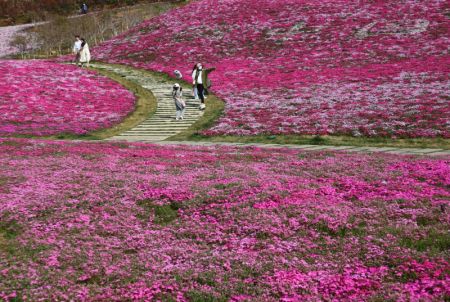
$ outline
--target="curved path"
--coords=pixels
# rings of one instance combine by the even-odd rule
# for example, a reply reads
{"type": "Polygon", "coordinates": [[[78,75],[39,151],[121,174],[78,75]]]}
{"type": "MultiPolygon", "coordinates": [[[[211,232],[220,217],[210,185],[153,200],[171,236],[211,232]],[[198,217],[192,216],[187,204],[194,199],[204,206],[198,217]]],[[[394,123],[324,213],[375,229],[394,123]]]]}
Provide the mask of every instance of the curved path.
{"type": "Polygon", "coordinates": [[[192,96],[186,93],[187,107],[184,121],[177,121],[174,119],[175,113],[175,107],[171,95],[172,83],[141,70],[118,65],[111,65],[95,63],[93,67],[115,73],[151,91],[157,100],[157,108],[156,113],[134,128],[122,133],[122,134],[106,139],[117,141],[123,140],[131,142],[153,142],[164,145],[185,145],[208,146],[216,145],[249,147],[272,148],[286,148],[299,149],[307,151],[337,151],[370,153],[371,152],[381,152],[394,154],[413,155],[442,156],[450,156],[450,150],[435,148],[408,148],[386,147],[331,146],[332,145],[303,145],[248,143],[231,143],[209,142],[181,141],[163,141],[176,134],[186,130],[202,116],[203,112],[198,109],[199,101],[195,101],[192,96]]]}
{"type": "Polygon", "coordinates": [[[90,65],[93,67],[115,73],[123,77],[128,80],[133,82],[152,92],[157,101],[157,109],[154,115],[150,116],[143,122],[137,126],[116,136],[109,138],[108,140],[145,141],[155,142],[164,140],[170,137],[188,129],[193,124],[203,115],[203,111],[199,111],[199,101],[194,100],[189,91],[184,91],[184,98],[187,104],[184,120],[175,120],[175,106],[171,94],[173,83],[152,76],[147,72],[116,65],[112,66],[106,64],[96,63],[90,65]]]}

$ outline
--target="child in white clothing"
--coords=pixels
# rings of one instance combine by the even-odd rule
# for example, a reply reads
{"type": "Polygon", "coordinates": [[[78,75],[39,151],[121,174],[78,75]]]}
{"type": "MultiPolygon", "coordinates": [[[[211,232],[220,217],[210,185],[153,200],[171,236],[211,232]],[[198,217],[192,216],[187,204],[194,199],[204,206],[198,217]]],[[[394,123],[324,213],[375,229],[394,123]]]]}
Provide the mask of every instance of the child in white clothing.
{"type": "Polygon", "coordinates": [[[186,104],[182,97],[182,88],[177,82],[175,85],[174,83],[172,94],[175,103],[176,109],[176,120],[183,120],[184,118],[184,114],[186,106],[186,104]]]}

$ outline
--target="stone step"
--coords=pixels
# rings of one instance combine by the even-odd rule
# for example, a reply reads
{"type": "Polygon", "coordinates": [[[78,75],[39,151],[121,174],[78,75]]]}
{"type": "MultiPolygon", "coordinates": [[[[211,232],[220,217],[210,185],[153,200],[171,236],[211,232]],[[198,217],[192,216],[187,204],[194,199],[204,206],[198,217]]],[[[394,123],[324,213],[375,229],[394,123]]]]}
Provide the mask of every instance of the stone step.
{"type": "Polygon", "coordinates": [[[189,128],[193,124],[189,122],[178,121],[174,121],[174,123],[155,123],[141,124],[138,126],[147,127],[157,127],[161,129],[163,129],[173,127],[182,127],[189,128]]]}
{"type": "Polygon", "coordinates": [[[150,133],[132,132],[125,132],[115,136],[121,137],[122,136],[134,136],[151,137],[162,137],[166,138],[175,135],[173,134],[168,134],[154,133],[150,133]]]}
{"type": "Polygon", "coordinates": [[[137,126],[132,129],[141,128],[156,128],[160,129],[179,128],[185,128],[191,125],[190,123],[184,122],[182,120],[178,120],[173,123],[166,123],[156,124],[152,123],[146,124],[140,124],[137,126]]]}
{"type": "MultiPolygon", "coordinates": [[[[184,110],[194,114],[196,113],[200,114],[204,111],[200,110],[197,106],[187,106],[184,110]]],[[[176,107],[172,104],[173,105],[168,108],[169,107],[165,107],[161,108],[157,107],[157,109],[156,113],[160,112],[158,111],[165,112],[176,112],[176,107]]]]}
{"type": "Polygon", "coordinates": [[[151,124],[157,124],[161,123],[166,124],[174,124],[187,123],[191,123],[194,121],[198,121],[196,120],[198,119],[187,116],[185,116],[183,120],[179,121],[176,121],[175,119],[175,115],[169,115],[171,116],[163,117],[160,116],[156,117],[152,117],[148,119],[147,119],[141,123],[142,125],[151,124]]]}
{"type": "MultiPolygon", "coordinates": [[[[163,111],[161,112],[157,112],[153,117],[167,118],[168,117],[175,117],[176,111],[163,111]]],[[[196,119],[202,115],[195,112],[185,112],[184,117],[187,118],[191,118],[196,119]]]]}
{"type": "MultiPolygon", "coordinates": [[[[164,117],[169,115],[170,116],[177,114],[175,110],[171,110],[169,111],[158,111],[153,115],[156,116],[162,116],[164,117]]],[[[202,114],[198,114],[197,111],[191,112],[193,111],[185,111],[185,117],[197,118],[202,114]]]]}
{"type": "MultiPolygon", "coordinates": [[[[164,122],[168,122],[175,121],[175,112],[171,112],[173,113],[159,113],[146,119],[143,123],[156,122],[160,121],[164,122]]],[[[184,116],[184,122],[188,122],[197,121],[200,116],[196,115],[192,115],[186,114],[184,116]]]]}
{"type": "MultiPolygon", "coordinates": [[[[197,106],[186,106],[185,110],[186,112],[199,113],[201,112],[197,106]]],[[[175,106],[172,106],[168,107],[162,107],[164,108],[157,107],[158,112],[159,111],[174,112],[176,111],[176,107],[175,106]]]]}
{"type": "MultiPolygon", "coordinates": [[[[176,111],[176,106],[175,108],[174,104],[170,104],[170,106],[165,106],[161,107],[159,106],[158,105],[157,110],[163,110],[176,111]]],[[[185,109],[188,111],[199,112],[200,112],[198,106],[190,105],[192,106],[187,105],[185,109]]]]}
{"type": "Polygon", "coordinates": [[[149,120],[142,123],[141,123],[142,125],[155,124],[160,124],[158,123],[167,124],[172,124],[178,122],[183,122],[187,124],[191,124],[197,120],[195,119],[185,117],[182,121],[176,121],[173,116],[171,116],[167,118],[163,118],[159,119],[153,118],[149,120]]]}
{"type": "Polygon", "coordinates": [[[143,135],[162,136],[172,136],[180,132],[178,131],[167,131],[149,130],[131,130],[123,133],[120,135],[143,135]]]}
{"type": "Polygon", "coordinates": [[[125,138],[135,138],[139,137],[140,139],[153,140],[163,140],[168,138],[171,136],[165,135],[151,135],[133,134],[128,135],[126,134],[122,134],[116,137],[125,138]]]}
{"type": "Polygon", "coordinates": [[[122,141],[141,142],[139,141],[150,142],[157,142],[162,141],[168,138],[169,137],[163,136],[156,137],[138,136],[118,136],[108,139],[109,140],[113,141],[115,140],[122,141]]]}
{"type": "Polygon", "coordinates": [[[148,127],[137,127],[127,131],[131,131],[169,131],[173,131],[180,132],[189,128],[189,126],[185,126],[173,127],[175,126],[167,127],[160,127],[150,126],[148,127]]]}

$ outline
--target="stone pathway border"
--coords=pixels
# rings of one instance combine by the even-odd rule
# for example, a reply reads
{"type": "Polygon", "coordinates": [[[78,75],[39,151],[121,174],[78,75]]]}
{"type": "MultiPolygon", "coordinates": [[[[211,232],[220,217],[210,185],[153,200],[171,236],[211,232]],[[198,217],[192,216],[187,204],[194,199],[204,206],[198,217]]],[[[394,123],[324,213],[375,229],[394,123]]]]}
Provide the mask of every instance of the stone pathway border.
{"type": "Polygon", "coordinates": [[[90,65],[95,68],[111,72],[123,77],[128,80],[137,84],[150,91],[155,97],[157,101],[157,109],[154,115],[150,116],[139,125],[116,136],[107,139],[111,140],[142,141],[154,142],[161,141],[186,130],[190,127],[203,115],[204,111],[199,111],[199,100],[194,100],[190,90],[183,90],[183,97],[187,103],[184,120],[175,120],[175,105],[171,95],[172,85],[177,81],[169,82],[134,68],[132,69],[125,67],[107,65],[107,64],[96,63],[90,65]]]}
{"type": "Polygon", "coordinates": [[[163,145],[178,145],[201,146],[215,146],[213,145],[226,146],[255,147],[262,148],[283,148],[296,149],[308,151],[338,151],[353,152],[372,153],[370,152],[379,153],[397,154],[406,155],[414,155],[437,156],[450,156],[450,150],[425,148],[426,149],[412,148],[379,147],[369,147],[347,146],[316,145],[305,145],[283,144],[274,144],[252,143],[237,143],[215,142],[206,142],[184,141],[161,141],[154,144],[163,145]]]}

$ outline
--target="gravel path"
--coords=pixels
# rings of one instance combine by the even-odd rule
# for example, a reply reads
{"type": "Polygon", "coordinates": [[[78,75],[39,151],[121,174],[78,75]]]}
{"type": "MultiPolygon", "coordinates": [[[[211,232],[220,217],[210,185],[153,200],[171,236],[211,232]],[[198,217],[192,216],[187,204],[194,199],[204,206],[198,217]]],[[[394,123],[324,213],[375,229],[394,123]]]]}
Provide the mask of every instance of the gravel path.
{"type": "Polygon", "coordinates": [[[15,34],[21,31],[34,26],[41,24],[42,23],[34,23],[32,24],[25,24],[12,26],[0,27],[0,58],[11,55],[17,53],[18,50],[12,47],[10,47],[10,43],[13,39],[15,34]]]}

